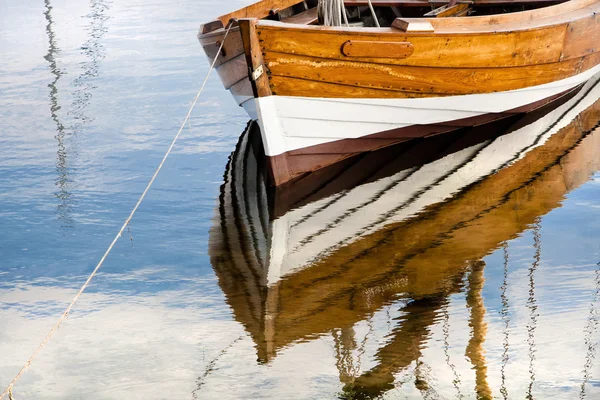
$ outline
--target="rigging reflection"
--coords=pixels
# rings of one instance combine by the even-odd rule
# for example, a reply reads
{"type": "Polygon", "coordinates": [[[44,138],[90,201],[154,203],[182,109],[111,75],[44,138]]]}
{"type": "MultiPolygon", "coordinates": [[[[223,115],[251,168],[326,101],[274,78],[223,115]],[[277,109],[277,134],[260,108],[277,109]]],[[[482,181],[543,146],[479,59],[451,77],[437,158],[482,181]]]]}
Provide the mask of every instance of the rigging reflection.
{"type": "Polygon", "coordinates": [[[503,282],[501,288],[501,297],[502,307],[501,312],[502,320],[504,324],[503,329],[503,349],[501,371],[501,383],[500,392],[502,395],[504,400],[508,400],[508,392],[506,384],[506,368],[510,358],[509,353],[509,341],[510,333],[509,329],[510,325],[510,305],[507,293],[508,285],[508,274],[509,258],[508,243],[505,242],[502,246],[503,250],[503,282]]]}
{"type": "Polygon", "coordinates": [[[585,358],[585,362],[583,372],[583,378],[580,391],[580,399],[586,399],[586,388],[592,378],[592,372],[599,342],[598,340],[594,340],[600,323],[600,311],[598,306],[598,302],[600,299],[600,261],[597,265],[598,267],[595,272],[595,289],[589,309],[589,313],[584,331],[585,331],[585,345],[587,349],[585,358]]]}
{"type": "MultiPolygon", "coordinates": [[[[504,336],[502,385],[495,389],[490,383],[484,347],[488,327],[482,292],[485,283],[483,258],[533,226],[539,240],[540,218],[558,206],[568,192],[587,181],[600,167],[600,132],[600,87],[597,77],[579,91],[531,113],[485,125],[399,145],[363,155],[315,173],[273,193],[267,188],[259,129],[251,122],[227,164],[219,201],[218,218],[210,233],[210,257],[221,288],[236,317],[254,340],[259,361],[267,364],[284,348],[325,335],[332,335],[342,389],[341,398],[373,398],[401,385],[396,376],[412,370],[415,386],[425,397],[437,395],[423,356],[435,326],[449,324],[448,307],[451,296],[466,291],[470,337],[464,351],[474,374],[474,392],[478,398],[492,398],[494,389],[507,398],[504,369],[509,358],[508,325],[508,247],[505,251],[504,283],[501,296],[504,336]],[[353,356],[358,348],[353,326],[389,306],[399,314],[374,356],[375,363],[364,368],[353,356]]],[[[530,277],[529,365],[532,391],[535,374],[535,269],[540,263],[541,249],[538,239],[530,277]]],[[[459,385],[464,375],[446,354],[446,363],[452,367],[457,391],[462,396],[459,385]]]]}
{"type": "Polygon", "coordinates": [[[453,377],[452,383],[456,391],[456,399],[463,399],[464,397],[462,393],[460,388],[461,384],[461,380],[460,375],[457,369],[455,364],[451,362],[450,349],[450,321],[449,308],[447,304],[443,310],[443,316],[444,316],[442,329],[443,333],[444,353],[446,363],[451,371],[452,371],[453,377]]]}
{"type": "Polygon", "coordinates": [[[535,368],[534,366],[536,350],[535,345],[535,335],[537,326],[538,308],[535,293],[535,271],[539,268],[541,256],[541,221],[538,219],[534,225],[533,230],[535,255],[534,253],[534,261],[529,270],[528,276],[529,280],[529,297],[527,303],[527,307],[530,313],[530,320],[527,326],[528,337],[527,341],[528,345],[529,366],[530,382],[526,396],[527,399],[533,399],[533,387],[535,383],[535,368]]]}

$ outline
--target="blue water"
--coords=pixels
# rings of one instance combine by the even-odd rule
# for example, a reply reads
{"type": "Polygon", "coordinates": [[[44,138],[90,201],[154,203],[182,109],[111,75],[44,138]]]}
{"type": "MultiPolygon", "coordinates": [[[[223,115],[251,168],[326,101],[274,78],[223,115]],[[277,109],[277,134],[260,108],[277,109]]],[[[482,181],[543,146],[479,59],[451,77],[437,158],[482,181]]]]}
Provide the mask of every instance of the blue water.
{"type": "MultiPolygon", "coordinates": [[[[0,0],[0,392],[7,386],[46,335],[99,260],[141,194],[180,125],[209,67],[195,36],[200,23],[251,1],[169,1],[48,0],[44,2],[0,0]]],[[[64,324],[14,387],[14,399],[77,399],[284,398],[315,399],[340,397],[344,387],[330,332],[288,344],[268,365],[257,361],[257,344],[233,312],[209,259],[209,230],[218,224],[219,193],[228,159],[246,125],[247,118],[215,76],[211,78],[179,142],[131,224],[64,324]]],[[[485,286],[481,292],[486,306],[488,375],[495,398],[504,398],[500,388],[507,387],[508,398],[524,398],[530,391],[534,398],[600,398],[600,361],[595,360],[599,341],[598,266],[600,259],[600,174],[593,172],[551,212],[539,216],[538,226],[519,233],[485,257],[485,286]],[[501,315],[505,249],[510,248],[507,270],[510,329],[506,384],[500,377],[506,329],[501,315]],[[541,256],[533,274],[531,268],[536,250],[535,234],[541,238],[541,256]],[[531,296],[530,276],[535,278],[535,292],[531,296]]],[[[476,398],[475,373],[464,352],[470,334],[464,290],[451,296],[448,305],[451,364],[445,361],[443,318],[437,319],[421,358],[396,376],[396,387],[381,394],[387,398],[476,398]],[[415,376],[425,376],[429,389],[415,386],[415,376]]],[[[376,352],[390,337],[390,324],[402,314],[399,303],[390,303],[353,327],[358,341],[368,345],[352,351],[362,363],[353,367],[357,376],[379,362],[376,352]]]]}

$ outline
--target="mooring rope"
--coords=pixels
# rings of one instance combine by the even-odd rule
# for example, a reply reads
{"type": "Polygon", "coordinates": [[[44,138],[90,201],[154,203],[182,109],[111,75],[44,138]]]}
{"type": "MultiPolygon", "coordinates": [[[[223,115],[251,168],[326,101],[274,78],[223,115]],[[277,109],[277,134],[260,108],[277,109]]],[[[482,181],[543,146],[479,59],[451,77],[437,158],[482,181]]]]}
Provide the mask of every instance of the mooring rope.
{"type": "Polygon", "coordinates": [[[88,278],[73,299],[59,319],[22,368],[0,396],[1,400],[8,394],[12,400],[12,390],[15,384],[22,376],[30,366],[34,360],[58,329],[62,323],[68,316],[76,302],[95,276],[112,250],[116,243],[130,223],[134,215],[138,209],[165,163],[179,137],[190,118],[193,110],[209,79],[211,73],[215,66],[217,60],[222,51],[225,41],[232,27],[232,23],[230,23],[227,28],[224,36],[216,56],[212,63],[200,89],[196,95],[185,118],[158,167],[146,187],[136,204],[106,251],[88,278]]]}

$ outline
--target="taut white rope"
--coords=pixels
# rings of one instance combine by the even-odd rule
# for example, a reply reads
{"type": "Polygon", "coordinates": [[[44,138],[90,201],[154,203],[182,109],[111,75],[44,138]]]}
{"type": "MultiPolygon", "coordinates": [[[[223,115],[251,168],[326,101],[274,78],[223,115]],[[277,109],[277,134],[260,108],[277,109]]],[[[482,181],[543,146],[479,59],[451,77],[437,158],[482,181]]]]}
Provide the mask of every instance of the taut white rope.
{"type": "Polygon", "coordinates": [[[12,395],[12,390],[15,384],[29,367],[33,361],[50,339],[66,318],[81,295],[88,286],[101,267],[116,243],[124,231],[128,226],[137,210],[141,204],[162,168],[189,119],[194,108],[209,79],[211,73],[221,52],[226,39],[232,27],[232,23],[230,23],[226,30],[218,51],[216,56],[212,63],[200,89],[193,101],[187,114],[172,142],[155,172],[133,209],[95,268],[66,309],[62,315],[19,372],[0,396],[1,400],[8,394],[12,395]]]}

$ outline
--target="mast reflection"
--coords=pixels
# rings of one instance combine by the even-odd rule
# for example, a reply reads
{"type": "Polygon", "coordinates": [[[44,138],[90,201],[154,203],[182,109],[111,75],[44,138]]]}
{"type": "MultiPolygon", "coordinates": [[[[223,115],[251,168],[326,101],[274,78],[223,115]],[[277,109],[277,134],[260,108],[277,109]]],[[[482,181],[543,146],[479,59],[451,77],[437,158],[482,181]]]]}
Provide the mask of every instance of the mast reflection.
{"type": "Polygon", "coordinates": [[[86,16],[90,22],[87,28],[88,38],[81,48],[82,53],[87,59],[81,64],[82,72],[73,82],[75,89],[71,94],[73,100],[67,115],[73,118],[73,122],[66,125],[58,113],[62,108],[59,103],[59,83],[64,73],[58,65],[57,57],[60,53],[54,30],[55,23],[52,16],[53,8],[49,0],[44,1],[45,8],[43,13],[46,20],[46,34],[48,38],[48,51],[44,58],[48,63],[53,79],[49,84],[50,114],[56,126],[57,154],[56,166],[57,176],[55,183],[57,190],[55,194],[59,202],[57,206],[58,218],[64,228],[74,228],[74,222],[72,214],[76,201],[73,195],[73,189],[75,182],[71,171],[73,162],[77,157],[78,136],[86,124],[94,120],[85,113],[92,97],[92,90],[97,87],[90,79],[98,76],[100,62],[105,56],[104,48],[100,42],[107,29],[104,24],[108,18],[106,12],[109,8],[107,2],[102,0],[92,0],[91,5],[91,12],[86,16]]]}
{"type": "Polygon", "coordinates": [[[74,119],[71,129],[75,135],[86,125],[93,121],[93,117],[89,116],[84,112],[91,102],[93,90],[97,88],[94,78],[98,77],[101,62],[106,56],[102,40],[107,31],[106,22],[109,18],[107,14],[110,3],[105,0],[90,0],[90,11],[85,17],[88,21],[86,28],[88,36],[87,40],[80,48],[80,52],[86,58],[81,64],[82,73],[73,81],[74,90],[72,94],[73,98],[69,114],[74,119]]]}
{"type": "MultiPolygon", "coordinates": [[[[325,335],[334,335],[334,352],[341,385],[340,398],[375,398],[405,383],[397,381],[399,374],[412,373],[415,388],[425,396],[437,396],[424,356],[435,328],[440,324],[446,341],[450,296],[467,291],[469,341],[463,348],[472,370],[458,373],[460,366],[450,363],[449,353],[445,353],[446,363],[453,366],[457,393],[469,397],[458,385],[462,378],[473,372],[476,398],[492,398],[495,391],[508,398],[504,368],[508,360],[508,250],[506,246],[504,280],[500,301],[504,328],[502,383],[496,388],[490,381],[484,345],[488,329],[482,291],[485,283],[483,258],[536,224],[541,217],[560,205],[567,193],[585,182],[600,166],[600,156],[597,152],[600,134],[596,128],[600,119],[600,87],[595,79],[580,91],[529,114],[492,124],[391,147],[325,169],[270,194],[266,188],[260,133],[251,122],[227,164],[219,201],[218,220],[210,233],[210,257],[221,287],[234,314],[253,339],[260,362],[269,363],[284,348],[325,335]],[[358,368],[353,356],[358,344],[352,327],[391,305],[398,314],[368,368],[358,368]]],[[[539,240],[530,276],[530,316],[535,316],[535,271],[542,253],[539,240]]],[[[529,341],[531,394],[535,375],[535,319],[531,319],[529,341]]]]}
{"type": "Polygon", "coordinates": [[[485,313],[486,311],[483,297],[481,293],[483,289],[485,280],[484,273],[485,263],[482,261],[477,261],[472,264],[468,279],[468,287],[466,303],[470,311],[469,325],[471,329],[471,337],[466,349],[465,354],[471,362],[476,375],[476,380],[475,392],[478,399],[492,399],[492,392],[487,381],[487,368],[485,356],[485,352],[483,348],[487,332],[487,325],[485,322],[485,313]]]}
{"type": "Polygon", "coordinates": [[[44,14],[46,21],[46,32],[48,39],[48,52],[44,57],[48,62],[53,79],[48,85],[49,88],[50,108],[51,117],[55,123],[56,127],[57,152],[56,169],[58,175],[55,181],[57,188],[55,195],[59,201],[57,208],[58,217],[63,227],[68,228],[73,227],[73,220],[71,216],[72,207],[73,207],[70,187],[72,183],[69,172],[69,153],[67,144],[65,143],[66,137],[66,129],[58,113],[61,108],[59,104],[58,85],[63,73],[58,66],[56,58],[60,51],[57,45],[54,29],[54,22],[52,16],[52,8],[50,0],[44,0],[45,7],[44,14]]]}

